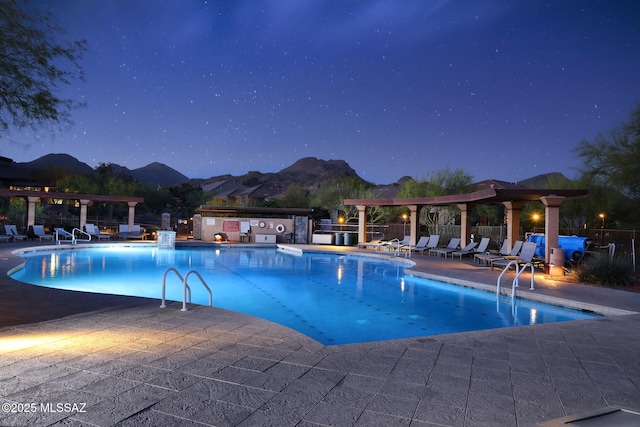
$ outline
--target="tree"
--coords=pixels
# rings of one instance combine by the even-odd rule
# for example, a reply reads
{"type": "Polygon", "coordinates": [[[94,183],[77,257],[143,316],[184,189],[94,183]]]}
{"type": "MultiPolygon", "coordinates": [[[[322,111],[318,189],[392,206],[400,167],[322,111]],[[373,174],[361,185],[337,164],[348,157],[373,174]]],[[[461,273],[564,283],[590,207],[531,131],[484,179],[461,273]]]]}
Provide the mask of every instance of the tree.
{"type": "MultiPolygon", "coordinates": [[[[417,181],[411,179],[403,182],[398,191],[398,196],[402,198],[409,198],[430,197],[454,194],[461,194],[466,193],[472,190],[473,177],[460,169],[454,170],[446,168],[444,169],[431,172],[427,180],[423,179],[417,181]]],[[[428,226],[436,224],[440,218],[441,223],[449,224],[453,222],[459,210],[453,207],[441,207],[437,208],[423,208],[420,213],[420,222],[428,226]]]]}
{"type": "Polygon", "coordinates": [[[577,154],[583,161],[584,165],[581,172],[598,180],[618,188],[626,195],[634,199],[640,199],[640,179],[636,178],[640,175],[640,102],[631,114],[629,121],[614,128],[606,134],[598,134],[592,142],[583,140],[576,149],[577,154]]]}
{"type": "Polygon", "coordinates": [[[21,128],[30,127],[34,129],[49,123],[61,124],[69,121],[71,109],[79,105],[71,100],[60,97],[57,93],[61,86],[69,85],[73,79],[82,79],[83,75],[79,63],[86,48],[85,41],[60,42],[54,38],[64,32],[55,23],[51,14],[29,8],[27,12],[27,3],[14,0],[0,0],[0,78],[0,129],[6,132],[10,127],[21,128]]]}
{"type": "Polygon", "coordinates": [[[281,207],[290,208],[308,208],[310,203],[310,191],[298,184],[291,184],[285,191],[282,198],[278,201],[281,207]]]}

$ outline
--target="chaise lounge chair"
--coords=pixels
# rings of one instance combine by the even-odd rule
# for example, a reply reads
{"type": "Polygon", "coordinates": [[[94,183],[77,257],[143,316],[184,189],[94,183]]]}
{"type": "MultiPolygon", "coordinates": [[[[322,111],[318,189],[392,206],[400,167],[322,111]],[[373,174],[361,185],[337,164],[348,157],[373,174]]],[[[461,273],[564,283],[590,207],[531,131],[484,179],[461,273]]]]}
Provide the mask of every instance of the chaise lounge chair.
{"type": "Polygon", "coordinates": [[[421,236],[416,244],[417,245],[404,245],[400,247],[400,251],[405,251],[408,253],[409,257],[413,251],[419,251],[423,252],[424,250],[428,249],[428,244],[430,237],[428,236],[421,236]]]}
{"type": "Polygon", "coordinates": [[[101,233],[98,227],[93,224],[85,224],[85,230],[92,238],[96,238],[99,240],[105,239],[110,240],[111,236],[110,235],[105,233],[101,233]]]}
{"type": "Polygon", "coordinates": [[[358,243],[358,248],[361,249],[375,248],[379,245],[380,245],[386,242],[382,239],[375,239],[377,240],[372,240],[368,242],[358,243]]]}
{"type": "Polygon", "coordinates": [[[54,236],[51,234],[45,232],[44,227],[45,226],[39,225],[32,225],[34,226],[29,226],[29,230],[28,232],[29,238],[43,240],[49,240],[53,241],[54,236]]]}
{"type": "Polygon", "coordinates": [[[452,252],[452,258],[455,256],[459,256],[460,260],[461,260],[463,256],[468,255],[473,255],[477,253],[485,253],[490,242],[490,238],[486,237],[482,238],[479,244],[477,244],[477,248],[473,247],[469,250],[464,249],[459,251],[452,252]]]}
{"type": "Polygon", "coordinates": [[[135,224],[131,226],[131,231],[128,224],[119,224],[119,230],[118,237],[121,239],[135,239],[142,240],[144,236],[141,231],[140,225],[135,224]]]}
{"type": "Polygon", "coordinates": [[[462,239],[458,238],[452,238],[449,243],[445,248],[434,248],[429,250],[429,255],[436,255],[438,256],[443,255],[446,257],[448,253],[458,250],[458,247],[462,239]]]}
{"type": "Polygon", "coordinates": [[[491,265],[492,271],[494,267],[502,267],[506,268],[511,262],[515,262],[519,265],[523,265],[532,262],[534,257],[537,246],[536,242],[525,242],[522,246],[520,253],[517,259],[504,259],[492,262],[491,265]]]}
{"type": "Polygon", "coordinates": [[[383,242],[375,247],[375,251],[394,251],[399,252],[400,248],[404,245],[410,245],[410,236],[405,236],[404,239],[400,240],[396,238],[383,242]]]}
{"type": "Polygon", "coordinates": [[[464,253],[472,251],[478,246],[478,243],[472,241],[463,248],[459,250],[458,249],[450,250],[447,249],[442,252],[443,253],[445,258],[450,254],[452,254],[452,259],[453,257],[453,253],[464,253]]]}
{"type": "Polygon", "coordinates": [[[523,245],[523,241],[519,240],[515,242],[513,247],[511,251],[508,250],[508,240],[505,240],[501,249],[498,254],[478,254],[474,255],[474,259],[479,263],[483,263],[485,266],[489,266],[492,262],[496,261],[500,261],[506,259],[516,259],[523,245]]]}
{"type": "Polygon", "coordinates": [[[16,225],[4,225],[5,229],[6,235],[10,236],[10,237],[13,241],[20,240],[26,240],[27,236],[23,234],[18,233],[16,225]]]}

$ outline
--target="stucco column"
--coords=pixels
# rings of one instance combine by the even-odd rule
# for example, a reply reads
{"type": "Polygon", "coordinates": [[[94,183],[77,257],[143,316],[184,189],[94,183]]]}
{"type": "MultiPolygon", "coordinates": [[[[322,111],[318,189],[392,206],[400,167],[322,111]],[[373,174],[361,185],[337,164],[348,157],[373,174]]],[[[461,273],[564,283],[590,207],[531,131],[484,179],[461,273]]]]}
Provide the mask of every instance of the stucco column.
{"type": "Polygon", "coordinates": [[[27,197],[27,230],[29,226],[33,226],[35,223],[35,207],[36,203],[39,199],[39,197],[27,197]]]}
{"type": "Polygon", "coordinates": [[[515,241],[519,239],[520,215],[520,211],[523,205],[523,202],[513,201],[507,201],[503,203],[507,210],[506,214],[507,216],[507,239],[509,248],[509,252],[513,247],[515,241]]]}
{"type": "Polygon", "coordinates": [[[131,232],[132,230],[132,226],[134,225],[135,221],[135,207],[137,204],[137,202],[127,202],[128,204],[128,231],[131,232]]]}
{"type": "Polygon", "coordinates": [[[367,207],[363,205],[357,205],[356,207],[358,211],[358,243],[367,243],[366,234],[366,221],[367,217],[366,213],[367,207]]]}
{"type": "Polygon", "coordinates": [[[558,248],[559,222],[559,207],[566,198],[563,196],[550,195],[541,198],[542,203],[545,205],[545,264],[548,265],[550,261],[551,248],[558,248]]]}
{"type": "Polygon", "coordinates": [[[461,236],[460,234],[461,242],[461,247],[465,247],[470,242],[471,228],[471,207],[467,203],[463,204],[458,204],[457,206],[461,212],[461,236]]]}
{"type": "Polygon", "coordinates": [[[79,226],[80,230],[84,230],[84,226],[86,225],[87,221],[87,207],[90,200],[82,199],[79,200],[80,204],[80,221],[79,226]]]}
{"type": "Polygon", "coordinates": [[[410,212],[410,245],[415,246],[418,240],[419,225],[418,214],[418,205],[408,205],[407,207],[410,212]]]}

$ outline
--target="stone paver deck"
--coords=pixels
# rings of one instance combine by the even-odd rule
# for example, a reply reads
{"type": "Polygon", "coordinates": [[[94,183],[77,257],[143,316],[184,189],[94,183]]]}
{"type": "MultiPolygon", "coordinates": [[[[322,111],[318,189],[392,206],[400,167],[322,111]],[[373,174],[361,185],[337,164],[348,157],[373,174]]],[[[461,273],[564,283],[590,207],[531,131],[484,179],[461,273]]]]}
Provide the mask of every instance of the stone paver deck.
{"type": "MultiPolygon", "coordinates": [[[[615,315],[597,319],[360,344],[327,347],[288,328],[260,319],[216,308],[193,306],[183,313],[178,302],[160,310],[158,300],[82,293],[49,289],[22,284],[5,276],[21,260],[9,253],[19,244],[7,244],[0,246],[0,302],[0,426],[476,426],[531,426],[553,419],[613,405],[640,411],[640,314],[615,315]]],[[[588,306],[640,312],[640,294],[547,280],[536,275],[536,291],[518,290],[551,299],[567,298],[588,306]]],[[[414,255],[414,270],[494,287],[498,272],[471,263],[414,255]]],[[[340,252],[353,248],[332,248],[340,252]]]]}

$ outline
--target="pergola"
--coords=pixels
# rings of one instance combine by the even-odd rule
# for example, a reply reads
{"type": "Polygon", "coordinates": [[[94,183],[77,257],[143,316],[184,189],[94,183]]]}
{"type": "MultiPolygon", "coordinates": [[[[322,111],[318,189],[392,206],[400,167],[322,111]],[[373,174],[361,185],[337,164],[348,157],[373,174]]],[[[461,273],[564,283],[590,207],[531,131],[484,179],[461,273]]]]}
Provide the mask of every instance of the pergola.
{"type": "Polygon", "coordinates": [[[461,240],[464,244],[469,241],[471,232],[471,212],[474,205],[499,204],[504,205],[507,211],[507,238],[510,249],[519,237],[520,217],[520,210],[525,203],[530,202],[541,201],[545,207],[545,262],[549,264],[551,249],[558,246],[559,224],[559,207],[564,200],[588,197],[590,191],[586,190],[489,188],[478,191],[464,194],[419,198],[374,199],[344,199],[344,205],[356,205],[359,214],[358,241],[362,243],[366,241],[366,228],[367,208],[372,207],[386,206],[405,207],[410,210],[410,241],[413,246],[417,243],[419,225],[418,216],[420,209],[426,206],[457,206],[461,211],[461,240]]]}
{"type": "Polygon", "coordinates": [[[27,201],[27,227],[35,225],[35,205],[38,201],[55,199],[68,200],[78,200],[80,204],[80,219],[79,228],[81,229],[85,226],[87,218],[87,207],[90,202],[127,203],[129,208],[128,217],[129,230],[134,223],[135,211],[135,206],[139,203],[145,202],[143,198],[135,197],[102,195],[56,192],[25,190],[0,189],[0,196],[7,197],[24,197],[27,201]]]}

